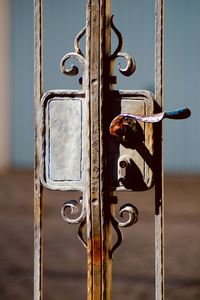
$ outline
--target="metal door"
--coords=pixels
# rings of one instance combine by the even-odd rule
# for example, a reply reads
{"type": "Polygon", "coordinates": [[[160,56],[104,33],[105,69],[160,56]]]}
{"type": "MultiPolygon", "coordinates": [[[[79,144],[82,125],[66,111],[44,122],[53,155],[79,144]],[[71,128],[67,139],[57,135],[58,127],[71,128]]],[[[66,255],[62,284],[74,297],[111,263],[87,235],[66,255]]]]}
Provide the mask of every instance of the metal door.
{"type": "Polygon", "coordinates": [[[125,68],[119,67],[119,71],[126,76],[132,75],[136,68],[136,63],[130,55],[122,51],[122,35],[115,26],[111,12],[111,0],[86,0],[86,26],[77,36],[74,42],[75,50],[63,56],[60,66],[63,73],[67,75],[74,76],[78,74],[78,69],[75,65],[68,69],[65,64],[71,57],[78,61],[83,71],[82,86],[81,90],[52,90],[43,94],[43,34],[42,25],[43,11],[42,0],[34,0],[35,32],[35,164],[34,197],[35,236],[34,259],[34,300],[43,299],[43,237],[42,233],[43,223],[43,186],[52,189],[64,191],[77,190],[83,194],[79,201],[72,200],[65,203],[62,208],[62,216],[67,223],[79,224],[78,234],[83,244],[87,249],[87,275],[88,279],[87,300],[111,299],[112,291],[112,257],[116,249],[122,241],[121,227],[133,225],[138,219],[138,210],[131,204],[124,204],[120,210],[120,214],[128,213],[128,221],[120,221],[116,218],[115,213],[117,198],[114,193],[117,190],[131,191],[136,190],[144,191],[155,185],[155,296],[157,300],[164,299],[164,203],[162,149],[162,122],[163,118],[178,119],[188,118],[191,112],[187,108],[172,112],[162,112],[163,104],[163,40],[164,0],[156,0],[155,17],[155,95],[146,90],[121,91],[114,88],[117,79],[114,73],[114,66],[118,57],[124,58],[128,64],[125,68]],[[111,30],[115,33],[118,39],[118,47],[111,53],[111,30]],[[86,55],[80,50],[80,39],[86,36],[86,55]],[[80,209],[80,215],[74,219],[68,216],[66,212],[67,207],[71,209],[72,214],[80,209]],[[113,242],[112,237],[113,228],[117,234],[117,242],[113,242]],[[86,227],[86,239],[82,232],[86,227]]]}

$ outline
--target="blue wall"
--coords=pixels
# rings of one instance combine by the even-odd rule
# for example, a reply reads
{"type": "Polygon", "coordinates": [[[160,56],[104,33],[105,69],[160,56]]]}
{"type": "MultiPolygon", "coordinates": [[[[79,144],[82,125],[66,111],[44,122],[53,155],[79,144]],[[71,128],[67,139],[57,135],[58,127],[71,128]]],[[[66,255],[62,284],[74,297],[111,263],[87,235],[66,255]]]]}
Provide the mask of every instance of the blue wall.
{"type": "Polygon", "coordinates": [[[12,80],[11,84],[12,106],[12,141],[11,139],[12,147],[11,151],[12,159],[13,166],[30,166],[33,162],[33,157],[34,153],[33,148],[33,132],[34,128],[33,119],[34,119],[33,112],[33,58],[33,14],[32,1],[17,0],[11,0],[11,55],[12,53],[11,62],[11,70],[12,80]]]}
{"type": "Polygon", "coordinates": [[[200,160],[199,156],[200,138],[199,130],[200,130],[199,118],[200,106],[200,98],[198,89],[200,86],[200,34],[199,30],[200,26],[200,0],[168,0],[166,3],[166,9],[165,52],[165,105],[166,109],[183,106],[188,106],[192,109],[192,114],[191,118],[183,122],[166,122],[165,139],[166,146],[165,154],[166,164],[167,168],[171,170],[189,171],[200,172],[200,160]]]}
{"type": "MultiPolygon", "coordinates": [[[[165,121],[165,162],[166,170],[173,171],[200,172],[200,160],[198,156],[198,149],[200,145],[200,136],[197,132],[200,128],[197,115],[200,110],[200,103],[198,95],[198,88],[200,84],[200,36],[199,32],[200,24],[200,0],[165,0],[165,106],[167,110],[178,108],[187,105],[192,109],[192,117],[185,121],[165,121]]],[[[12,161],[14,166],[31,166],[33,162],[33,0],[10,0],[12,9],[12,99],[13,103],[12,120],[12,161]]],[[[112,0],[112,11],[115,16],[114,20],[116,25],[123,35],[124,39],[124,50],[132,54],[136,61],[137,65],[136,73],[131,78],[123,78],[119,73],[119,83],[117,87],[121,89],[147,89],[154,90],[154,0],[112,0]]],[[[44,89],[63,88],[78,88],[77,79],[65,77],[59,70],[59,61],[64,54],[73,50],[73,39],[85,23],[85,0],[44,0],[44,89]]],[[[117,43],[113,35],[113,49],[117,43]]]]}

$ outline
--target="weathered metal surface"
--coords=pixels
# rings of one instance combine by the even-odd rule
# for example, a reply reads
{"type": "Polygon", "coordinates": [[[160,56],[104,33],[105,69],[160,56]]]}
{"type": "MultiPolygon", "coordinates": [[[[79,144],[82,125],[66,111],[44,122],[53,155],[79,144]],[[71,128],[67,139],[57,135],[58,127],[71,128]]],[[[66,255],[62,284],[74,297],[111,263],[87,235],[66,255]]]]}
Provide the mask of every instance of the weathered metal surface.
{"type": "Polygon", "coordinates": [[[35,156],[34,179],[34,300],[43,300],[43,234],[42,230],[43,222],[43,188],[40,181],[40,168],[41,146],[40,117],[41,119],[40,101],[43,90],[43,72],[42,65],[43,67],[42,54],[43,50],[42,31],[42,15],[43,0],[34,0],[34,92],[35,114],[35,156]]]}
{"type": "Polygon", "coordinates": [[[109,219],[110,203],[110,199],[105,178],[105,156],[103,139],[105,130],[104,114],[106,110],[106,105],[108,100],[106,93],[109,87],[109,80],[110,68],[107,60],[110,54],[110,1],[100,0],[87,0],[86,25],[86,97],[90,107],[90,124],[91,154],[90,177],[86,183],[89,187],[87,203],[87,234],[88,272],[88,300],[111,299],[112,263],[109,253],[111,246],[112,235],[110,217],[109,219]]]}
{"type": "Polygon", "coordinates": [[[79,78],[79,82],[82,84],[84,89],[84,83],[85,65],[85,58],[83,53],[80,48],[80,41],[81,39],[84,35],[86,31],[86,30],[85,26],[78,34],[75,38],[74,43],[74,52],[71,52],[64,55],[60,62],[60,68],[63,73],[64,74],[68,76],[75,76],[82,72],[83,77],[79,78]],[[73,59],[77,61],[79,63],[80,67],[73,65],[68,68],[66,67],[66,63],[72,59],[73,59]]]}
{"type": "Polygon", "coordinates": [[[65,222],[66,222],[70,224],[80,224],[78,232],[78,236],[85,247],[87,247],[87,243],[84,239],[83,236],[83,232],[86,222],[86,212],[85,207],[82,196],[79,200],[80,201],[74,200],[69,200],[65,202],[61,210],[61,215],[65,222]],[[73,217],[71,215],[75,215],[75,218],[71,218],[73,217]],[[69,208],[70,209],[70,217],[69,214],[69,208]],[[77,214],[79,214],[78,218],[77,215],[77,214]]]}
{"type": "Polygon", "coordinates": [[[69,224],[79,224],[78,235],[83,245],[87,248],[88,264],[88,279],[87,300],[111,300],[112,278],[112,255],[122,242],[122,233],[120,228],[130,226],[138,221],[138,210],[132,203],[125,204],[118,210],[122,220],[118,220],[115,215],[115,206],[118,198],[112,194],[112,190],[144,190],[150,188],[153,184],[153,173],[155,180],[155,238],[156,300],[164,299],[164,214],[163,205],[164,201],[163,180],[162,149],[162,126],[160,122],[163,118],[176,119],[188,118],[191,112],[187,108],[172,112],[162,112],[163,100],[163,14],[164,0],[156,0],[156,67],[155,90],[156,105],[154,106],[154,95],[147,91],[113,91],[113,84],[117,82],[117,78],[113,75],[114,65],[118,57],[125,58],[127,67],[118,66],[119,71],[126,76],[132,75],[136,68],[136,64],[129,54],[121,52],[123,43],[121,34],[114,25],[113,19],[110,15],[110,0],[86,0],[86,25],[77,36],[74,41],[74,52],[66,53],[60,63],[61,70],[65,75],[76,76],[81,69],[82,77],[78,80],[82,85],[82,90],[78,91],[68,90],[54,90],[46,92],[41,99],[43,82],[42,55],[42,0],[34,0],[35,47],[35,148],[34,203],[34,300],[43,300],[43,258],[42,235],[43,191],[42,184],[50,189],[65,190],[79,190],[83,195],[77,200],[71,200],[64,203],[61,212],[62,218],[69,224]],[[111,28],[118,37],[118,45],[115,51],[111,55],[111,28]],[[86,54],[80,50],[80,40],[86,32],[86,54]],[[76,60],[80,65],[80,69],[73,64],[69,69],[66,65],[71,58],[76,60]],[[111,121],[110,132],[120,143],[111,141],[109,133],[109,125],[111,121]],[[112,228],[116,231],[117,239],[114,245],[112,239],[112,228]],[[154,128],[151,123],[158,123],[154,128]]]}
{"type": "Polygon", "coordinates": [[[133,204],[128,203],[121,206],[118,213],[120,216],[120,217],[125,219],[127,217],[124,215],[128,215],[128,219],[124,221],[119,221],[116,217],[114,213],[112,214],[111,219],[112,224],[114,229],[115,229],[117,235],[117,239],[112,248],[110,252],[110,254],[111,258],[113,254],[116,249],[121,245],[122,241],[122,233],[120,228],[123,227],[128,227],[134,224],[138,221],[138,217],[139,213],[137,209],[133,204]]]}
{"type": "Polygon", "coordinates": [[[56,98],[50,102],[48,106],[49,120],[49,159],[48,163],[50,167],[49,170],[49,176],[51,180],[56,181],[80,181],[82,177],[82,167],[81,169],[82,161],[82,129],[81,116],[82,112],[81,99],[77,99],[73,100],[66,98],[64,102],[58,98],[56,98]],[[60,149],[60,145],[62,145],[62,149],[60,149]],[[59,117],[59,124],[58,121],[58,115],[59,117]]]}
{"type": "MultiPolygon", "coordinates": [[[[126,52],[122,52],[123,40],[122,35],[118,29],[115,26],[113,22],[113,17],[115,16],[111,16],[110,23],[111,23],[111,27],[114,32],[116,35],[118,40],[118,44],[115,50],[109,58],[112,69],[113,68],[115,63],[116,63],[117,58],[123,58],[126,62],[126,67],[124,68],[121,67],[121,64],[118,64],[118,69],[121,74],[125,76],[130,76],[135,72],[136,68],[136,63],[134,59],[126,52]]],[[[111,77],[113,81],[112,83],[117,83],[117,77],[115,76],[113,76],[111,77]]]]}
{"type": "Polygon", "coordinates": [[[175,111],[167,112],[162,112],[155,114],[149,115],[133,114],[123,113],[119,115],[111,122],[110,129],[110,133],[118,139],[123,141],[123,140],[127,141],[127,135],[126,137],[127,131],[127,127],[129,127],[133,130],[134,130],[136,126],[135,127],[136,122],[134,121],[139,121],[147,123],[156,123],[161,121],[166,118],[173,119],[185,119],[189,117],[191,113],[189,109],[188,108],[184,108],[175,111]]]}
{"type": "MultiPolygon", "coordinates": [[[[110,133],[120,145],[118,150],[116,152],[116,142],[111,148],[109,160],[110,164],[109,170],[111,170],[111,188],[119,190],[145,190],[152,187],[153,183],[154,163],[153,127],[152,124],[159,122],[166,118],[177,120],[181,119],[185,119],[189,117],[191,113],[188,108],[181,109],[169,112],[161,112],[153,115],[154,107],[154,96],[148,91],[129,91],[129,97],[120,97],[120,111],[122,112],[113,119],[110,125],[110,133]],[[116,175],[116,164],[118,169],[118,178],[116,175]],[[132,114],[126,112],[136,112],[132,114]]],[[[117,103],[115,100],[113,111],[114,112],[117,107],[117,103]]]]}
{"type": "MultiPolygon", "coordinates": [[[[120,127],[116,127],[116,119],[115,119],[110,127],[110,131],[112,135],[114,134],[113,139],[111,136],[109,143],[109,163],[110,181],[111,189],[134,191],[145,190],[151,188],[153,184],[153,125],[140,122],[135,123],[135,131],[129,130],[128,135],[128,141],[117,139],[114,133],[120,127]],[[131,161],[131,165],[123,181],[119,180],[121,169],[118,163],[122,156],[128,156],[131,161]]],[[[149,115],[153,114],[154,108],[154,97],[152,93],[148,91],[138,90],[132,91],[113,91],[111,94],[111,109],[110,120],[120,114],[132,113],[145,115],[145,114],[149,115]]]]}
{"type": "MultiPolygon", "coordinates": [[[[162,152],[163,145],[162,138],[163,140],[162,126],[162,122],[156,125],[154,133],[155,145],[155,211],[155,296],[156,300],[164,300],[165,297],[164,292],[164,189],[163,166],[163,150],[162,152]]],[[[164,27],[164,0],[156,0],[155,25],[155,97],[157,106],[156,107],[156,112],[161,112],[163,109],[163,74],[164,70],[163,55],[164,27]]]]}
{"type": "Polygon", "coordinates": [[[76,190],[83,191],[84,187],[85,170],[84,165],[84,160],[87,154],[83,152],[83,146],[84,142],[83,138],[87,124],[85,124],[85,118],[84,118],[86,106],[85,101],[85,93],[82,91],[58,90],[54,90],[46,92],[42,98],[42,109],[43,113],[42,118],[42,130],[44,134],[42,145],[43,153],[41,173],[42,181],[45,186],[52,189],[63,190],[76,190]]]}

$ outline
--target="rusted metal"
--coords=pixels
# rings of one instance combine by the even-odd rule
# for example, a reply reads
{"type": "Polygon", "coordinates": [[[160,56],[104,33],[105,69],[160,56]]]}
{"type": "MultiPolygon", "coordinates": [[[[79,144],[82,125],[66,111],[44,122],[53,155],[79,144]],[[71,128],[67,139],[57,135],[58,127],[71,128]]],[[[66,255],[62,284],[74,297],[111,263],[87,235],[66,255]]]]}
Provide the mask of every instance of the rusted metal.
{"type": "Polygon", "coordinates": [[[111,188],[115,190],[138,191],[146,190],[152,187],[153,183],[153,124],[137,121],[132,119],[133,128],[126,126],[121,126],[117,115],[123,115],[127,113],[131,113],[145,115],[152,115],[154,111],[154,96],[151,92],[143,90],[125,90],[123,91],[113,91],[111,94],[111,103],[110,105],[112,110],[109,118],[111,123],[110,127],[111,135],[115,135],[110,139],[109,154],[109,160],[110,182],[111,188]],[[131,160],[131,166],[127,170],[126,180],[122,182],[120,179],[122,170],[119,166],[119,160],[124,156],[129,156],[131,160]],[[114,121],[112,121],[114,117],[114,121]]]}
{"type": "Polygon", "coordinates": [[[163,15],[164,0],[156,0],[156,57],[155,96],[150,91],[113,91],[113,84],[117,82],[117,77],[113,75],[114,66],[118,57],[126,59],[126,68],[118,66],[119,72],[125,76],[130,76],[135,72],[136,66],[135,60],[128,54],[122,51],[123,41],[121,34],[114,24],[113,19],[110,15],[111,0],[86,0],[86,26],[79,32],[74,41],[74,52],[66,53],[61,60],[60,67],[64,75],[75,76],[82,70],[82,76],[79,80],[82,85],[81,90],[52,90],[47,92],[42,96],[43,85],[42,50],[43,46],[42,33],[42,0],[34,0],[35,60],[35,163],[34,190],[34,300],[43,300],[43,237],[42,233],[43,221],[43,186],[51,189],[64,191],[73,190],[80,191],[83,195],[77,200],[66,201],[61,208],[61,216],[68,224],[79,224],[78,236],[87,251],[87,300],[110,300],[112,293],[112,257],[114,252],[120,245],[122,241],[122,233],[121,228],[133,225],[138,221],[138,210],[133,204],[127,203],[120,207],[119,213],[121,220],[117,219],[115,212],[118,197],[112,195],[114,190],[146,190],[153,186],[153,172],[155,180],[155,290],[156,300],[164,300],[164,201],[162,151],[162,125],[160,121],[165,118],[174,119],[183,119],[190,116],[190,110],[186,108],[171,112],[162,112],[163,102],[163,15]],[[111,54],[111,29],[118,36],[118,46],[111,54]],[[86,33],[86,52],[80,51],[80,40],[86,33]],[[73,65],[69,68],[65,66],[71,58],[76,60],[81,68],[73,65]],[[109,135],[109,124],[111,133],[120,143],[113,143],[109,135]],[[117,239],[114,245],[112,239],[112,229],[116,231],[117,239]],[[71,155],[66,158],[66,153],[71,155]],[[154,108],[155,97],[156,103],[154,108]]]}
{"type": "Polygon", "coordinates": [[[138,121],[148,123],[156,123],[161,121],[166,118],[175,120],[178,119],[184,119],[188,118],[191,114],[190,110],[188,108],[184,108],[175,111],[167,112],[162,112],[151,115],[132,114],[124,114],[126,113],[121,114],[114,118],[110,125],[110,131],[111,135],[112,135],[119,139],[122,139],[122,141],[127,139],[126,137],[129,126],[131,130],[135,131],[137,130],[136,125],[136,121],[138,121]]]}
{"type": "MultiPolygon", "coordinates": [[[[162,122],[157,124],[154,132],[155,146],[155,188],[155,300],[164,300],[165,296],[164,291],[164,179],[163,175],[164,171],[163,166],[163,141],[162,122]]],[[[155,15],[155,95],[157,107],[156,108],[156,112],[161,112],[163,109],[163,83],[164,61],[163,63],[164,56],[163,52],[164,46],[163,44],[164,40],[164,0],[156,0],[155,15]]]]}
{"type": "Polygon", "coordinates": [[[35,114],[35,156],[34,179],[34,300],[43,300],[43,234],[42,230],[43,224],[43,188],[40,179],[40,165],[41,149],[41,145],[40,138],[41,140],[40,123],[41,120],[40,101],[43,90],[43,43],[42,36],[43,32],[42,28],[43,24],[42,20],[43,14],[42,15],[43,1],[41,0],[34,0],[34,92],[35,114]]]}
{"type": "Polygon", "coordinates": [[[90,172],[86,183],[89,187],[87,201],[87,243],[88,265],[88,300],[111,299],[112,267],[112,262],[109,253],[111,247],[112,235],[111,224],[109,216],[110,212],[110,197],[106,183],[104,170],[105,166],[105,145],[103,141],[105,132],[104,113],[106,109],[107,92],[109,88],[109,80],[110,68],[108,63],[108,58],[110,54],[110,0],[87,0],[86,17],[86,59],[87,63],[86,72],[86,97],[89,107],[90,129],[90,147],[91,151],[90,172]]]}

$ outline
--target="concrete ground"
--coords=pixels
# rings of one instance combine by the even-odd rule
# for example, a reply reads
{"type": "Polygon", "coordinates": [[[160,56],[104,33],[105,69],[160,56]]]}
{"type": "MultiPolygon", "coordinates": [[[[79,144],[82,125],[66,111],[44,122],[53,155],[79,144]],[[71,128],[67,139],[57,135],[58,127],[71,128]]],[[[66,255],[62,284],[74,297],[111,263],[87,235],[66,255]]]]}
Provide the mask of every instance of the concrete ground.
{"type": "MultiPolygon", "coordinates": [[[[200,294],[200,176],[167,176],[165,184],[165,263],[166,285],[166,300],[200,300],[200,294]]],[[[33,175],[31,171],[19,171],[15,170],[0,175],[0,227],[1,231],[0,248],[0,300],[26,300],[33,299],[33,175]]],[[[44,282],[45,294],[44,299],[51,300],[63,300],[86,299],[86,252],[77,238],[77,226],[65,224],[60,215],[60,210],[64,201],[73,197],[72,193],[45,191],[44,234],[44,282]]],[[[132,202],[139,209],[139,219],[138,223],[129,228],[123,228],[124,238],[123,243],[114,255],[113,266],[113,300],[133,300],[154,299],[154,209],[153,190],[147,192],[126,194],[120,195],[120,203],[132,202]]]]}

